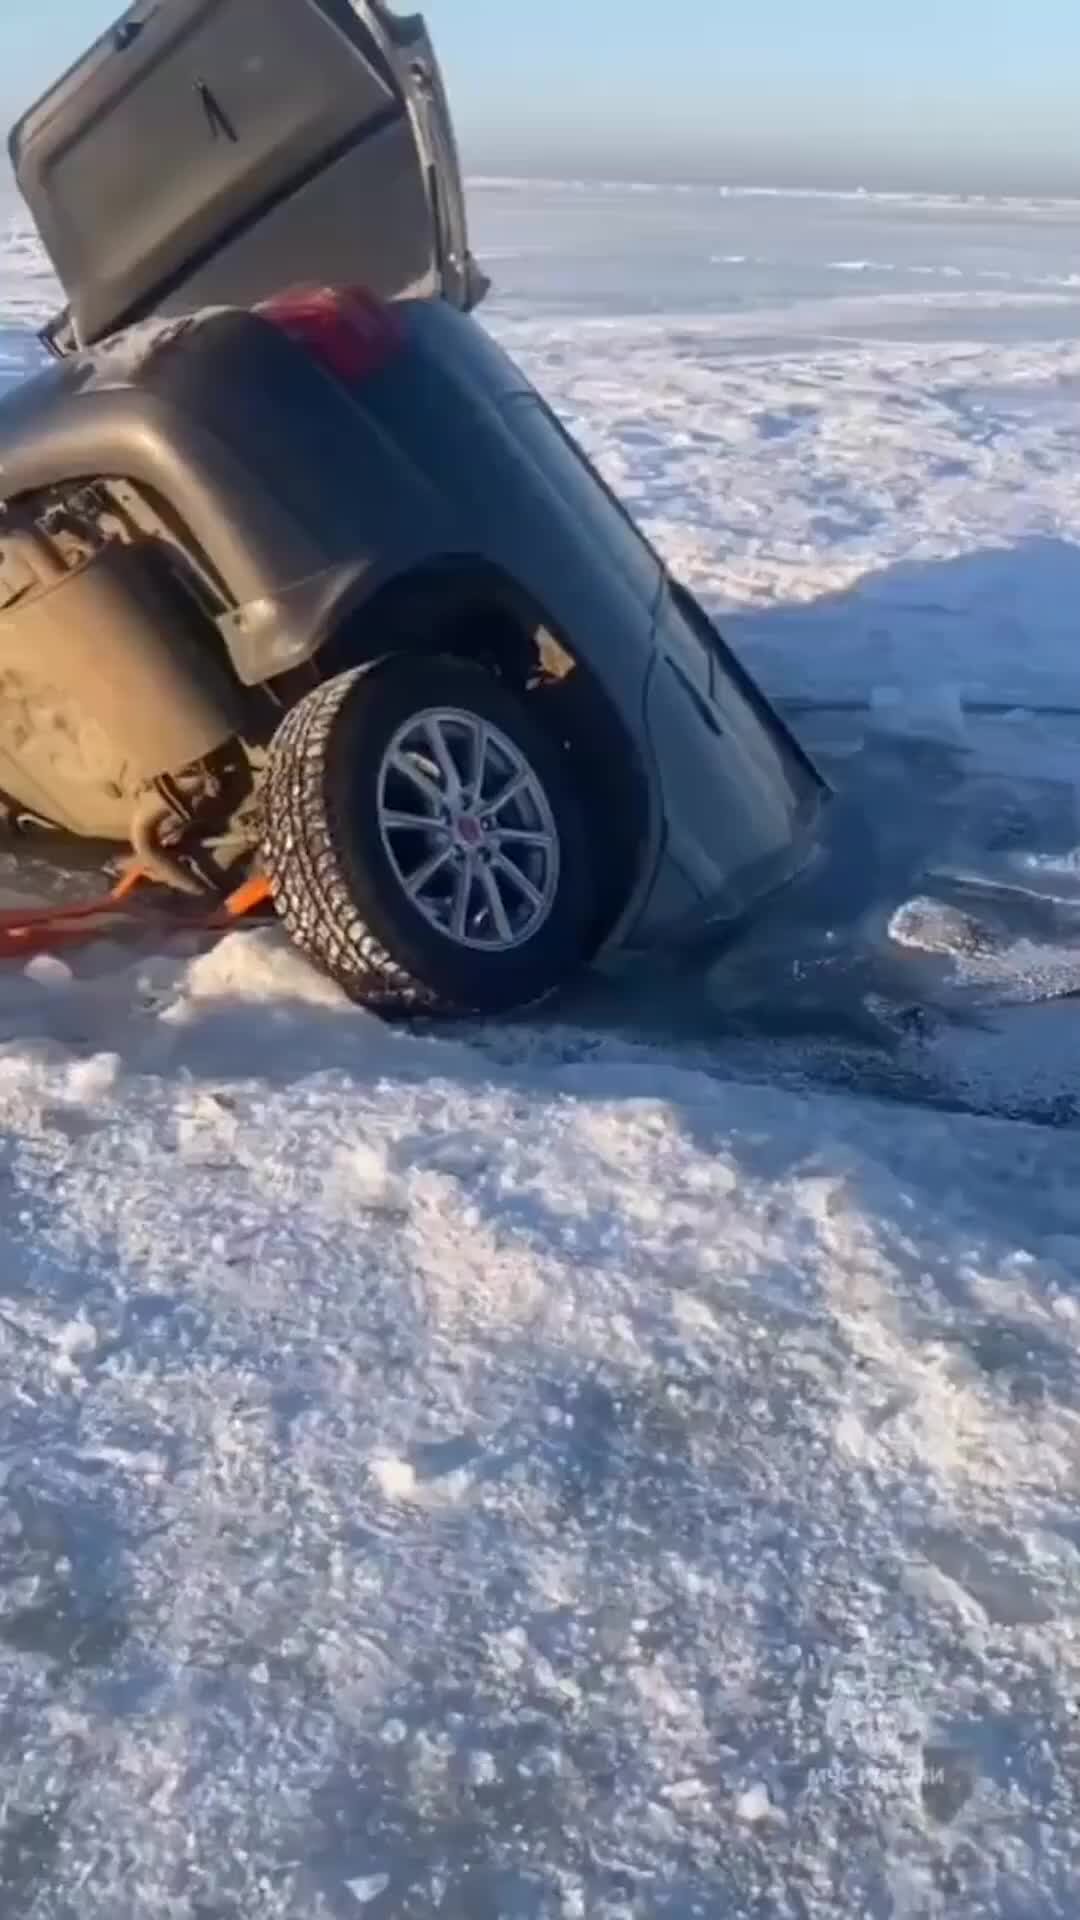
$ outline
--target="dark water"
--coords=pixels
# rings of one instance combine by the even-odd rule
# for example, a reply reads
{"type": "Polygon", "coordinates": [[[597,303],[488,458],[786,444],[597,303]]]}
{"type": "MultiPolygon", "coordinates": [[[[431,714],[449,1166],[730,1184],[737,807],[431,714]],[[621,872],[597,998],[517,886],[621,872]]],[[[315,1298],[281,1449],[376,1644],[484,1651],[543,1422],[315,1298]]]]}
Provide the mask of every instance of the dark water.
{"type": "Polygon", "coordinates": [[[523,1048],[539,1057],[656,1059],[730,1077],[821,1085],[1059,1125],[1077,1119],[1080,1054],[1080,990],[1080,871],[1068,870],[1077,835],[1076,791],[1068,769],[1080,760],[1080,717],[970,720],[964,745],[876,732],[867,712],[803,712],[791,715],[835,789],[819,855],[805,876],[748,925],[687,956],[666,955],[597,971],[563,998],[547,1022],[476,1031],[477,1043],[511,1058],[523,1048]],[[1024,868],[1027,857],[1048,861],[1051,879],[1041,882],[1024,868]],[[894,938],[899,913],[904,918],[924,945],[894,938]]]}

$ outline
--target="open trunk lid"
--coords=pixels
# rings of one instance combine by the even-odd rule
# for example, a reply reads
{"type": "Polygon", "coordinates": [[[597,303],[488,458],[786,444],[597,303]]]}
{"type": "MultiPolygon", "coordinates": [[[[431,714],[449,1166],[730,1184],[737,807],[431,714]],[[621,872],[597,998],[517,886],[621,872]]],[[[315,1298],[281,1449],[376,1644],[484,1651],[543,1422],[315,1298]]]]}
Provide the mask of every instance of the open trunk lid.
{"type": "Polygon", "coordinates": [[[422,19],[397,17],[381,0],[138,0],[17,125],[9,142],[16,178],[69,300],[68,325],[50,332],[86,345],[150,313],[183,313],[211,304],[251,305],[290,284],[361,282],[386,298],[438,295],[468,310],[487,288],[469,253],[460,166],[441,77],[422,19]]]}

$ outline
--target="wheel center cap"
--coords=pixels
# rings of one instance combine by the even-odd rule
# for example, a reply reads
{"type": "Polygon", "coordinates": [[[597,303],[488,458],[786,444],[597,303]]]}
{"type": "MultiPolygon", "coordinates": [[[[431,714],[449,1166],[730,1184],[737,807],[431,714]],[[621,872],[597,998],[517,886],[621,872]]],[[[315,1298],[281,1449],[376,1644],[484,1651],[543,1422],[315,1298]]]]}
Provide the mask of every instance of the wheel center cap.
{"type": "Polygon", "coordinates": [[[474,849],[480,846],[484,838],[483,830],[480,822],[473,814],[464,814],[458,817],[457,826],[457,834],[460,841],[467,849],[474,849]]]}

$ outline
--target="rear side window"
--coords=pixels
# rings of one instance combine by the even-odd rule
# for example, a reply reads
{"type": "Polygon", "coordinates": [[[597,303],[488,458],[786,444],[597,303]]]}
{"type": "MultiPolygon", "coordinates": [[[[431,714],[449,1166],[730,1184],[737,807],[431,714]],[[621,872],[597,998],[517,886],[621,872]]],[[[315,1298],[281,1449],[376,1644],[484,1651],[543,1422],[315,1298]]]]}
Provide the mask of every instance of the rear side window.
{"type": "Polygon", "coordinates": [[[604,541],[609,560],[625,574],[629,584],[650,608],[657,599],[663,575],[660,561],[638,526],[559,420],[538,395],[528,393],[509,397],[504,403],[506,414],[520,439],[524,441],[585,533],[604,541]]]}

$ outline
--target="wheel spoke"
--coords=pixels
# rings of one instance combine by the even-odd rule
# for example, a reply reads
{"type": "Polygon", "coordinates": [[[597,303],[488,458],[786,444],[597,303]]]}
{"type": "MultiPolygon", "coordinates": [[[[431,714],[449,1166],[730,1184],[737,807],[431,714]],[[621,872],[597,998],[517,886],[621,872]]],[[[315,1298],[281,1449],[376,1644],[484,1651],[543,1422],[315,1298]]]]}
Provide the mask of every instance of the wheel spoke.
{"type": "Polygon", "coordinates": [[[499,847],[506,842],[512,842],[519,845],[550,850],[553,844],[551,835],[544,831],[501,827],[491,835],[491,842],[499,847]]]}
{"type": "Polygon", "coordinates": [[[447,744],[439,719],[431,718],[425,722],[425,731],[435,759],[443,776],[446,797],[453,806],[459,805],[462,797],[462,785],[459,771],[447,744]]]}
{"type": "Polygon", "coordinates": [[[389,765],[400,775],[411,782],[416,789],[428,800],[436,815],[440,814],[444,806],[446,797],[436,782],[429,777],[405,751],[399,751],[390,756],[389,765]]]}
{"type": "Polygon", "coordinates": [[[495,873],[489,865],[480,868],[480,880],[489,905],[498,938],[505,943],[510,943],[513,939],[513,929],[495,873]]]}
{"type": "Polygon", "coordinates": [[[467,929],[467,919],[474,877],[474,868],[471,858],[464,863],[457,879],[449,930],[459,940],[464,939],[467,929]]]}
{"type": "Polygon", "coordinates": [[[380,816],[383,826],[392,831],[417,831],[445,833],[446,831],[441,822],[430,815],[416,815],[397,810],[383,809],[380,816]]]}
{"type": "Polygon", "coordinates": [[[481,805],[489,744],[489,734],[486,722],[477,717],[474,723],[472,735],[467,792],[468,803],[474,807],[481,805]]]}
{"type": "Polygon", "coordinates": [[[493,865],[499,872],[508,875],[521,894],[534,909],[538,910],[544,905],[544,896],[513,862],[500,855],[496,855],[493,865]]]}
{"type": "Polygon", "coordinates": [[[434,854],[418,869],[405,880],[406,892],[414,901],[449,859],[452,851],[449,842],[434,854]]]}
{"type": "Polygon", "coordinates": [[[519,769],[511,778],[494,800],[485,804],[483,810],[485,814],[498,815],[510,802],[518,797],[531,783],[531,778],[527,769],[519,769]]]}

